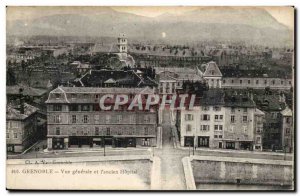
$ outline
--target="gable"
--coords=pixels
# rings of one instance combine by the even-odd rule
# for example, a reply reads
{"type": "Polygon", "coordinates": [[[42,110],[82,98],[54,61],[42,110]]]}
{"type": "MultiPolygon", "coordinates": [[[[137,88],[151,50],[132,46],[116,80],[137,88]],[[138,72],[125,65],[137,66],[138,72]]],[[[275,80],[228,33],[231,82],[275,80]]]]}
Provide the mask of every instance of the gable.
{"type": "Polygon", "coordinates": [[[205,77],[222,77],[222,74],[220,70],[215,62],[211,61],[212,62],[207,63],[206,69],[203,75],[205,77]]]}

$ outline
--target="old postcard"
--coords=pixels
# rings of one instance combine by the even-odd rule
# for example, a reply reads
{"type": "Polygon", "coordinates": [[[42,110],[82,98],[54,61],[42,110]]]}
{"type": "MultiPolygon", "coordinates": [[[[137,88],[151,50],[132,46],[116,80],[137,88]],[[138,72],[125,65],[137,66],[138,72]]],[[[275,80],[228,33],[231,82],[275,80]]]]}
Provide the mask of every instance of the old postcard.
{"type": "Polygon", "coordinates": [[[291,191],[295,190],[294,146],[295,142],[294,97],[294,7],[138,7],[8,6],[6,10],[6,149],[7,153],[6,168],[6,187],[10,190],[177,190],[197,191],[248,190],[291,191]]]}

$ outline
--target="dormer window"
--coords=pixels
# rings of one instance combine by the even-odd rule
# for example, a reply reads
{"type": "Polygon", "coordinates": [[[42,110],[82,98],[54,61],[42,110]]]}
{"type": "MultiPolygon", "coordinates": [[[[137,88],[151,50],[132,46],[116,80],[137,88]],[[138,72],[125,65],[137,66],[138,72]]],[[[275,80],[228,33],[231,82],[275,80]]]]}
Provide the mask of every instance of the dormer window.
{"type": "Polygon", "coordinates": [[[55,98],[58,99],[60,99],[61,95],[62,94],[57,94],[59,93],[55,94],[55,98]]]}

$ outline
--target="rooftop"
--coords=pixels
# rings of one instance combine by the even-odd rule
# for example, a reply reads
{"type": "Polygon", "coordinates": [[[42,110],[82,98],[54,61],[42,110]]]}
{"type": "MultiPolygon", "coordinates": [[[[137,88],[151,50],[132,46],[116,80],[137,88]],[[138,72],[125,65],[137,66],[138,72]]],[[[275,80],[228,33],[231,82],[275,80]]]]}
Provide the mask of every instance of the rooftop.
{"type": "Polygon", "coordinates": [[[26,103],[24,105],[24,114],[21,114],[20,109],[16,109],[20,106],[13,106],[9,104],[7,105],[6,110],[6,119],[13,120],[21,120],[25,119],[34,113],[38,111],[38,108],[35,107],[26,103]]]}

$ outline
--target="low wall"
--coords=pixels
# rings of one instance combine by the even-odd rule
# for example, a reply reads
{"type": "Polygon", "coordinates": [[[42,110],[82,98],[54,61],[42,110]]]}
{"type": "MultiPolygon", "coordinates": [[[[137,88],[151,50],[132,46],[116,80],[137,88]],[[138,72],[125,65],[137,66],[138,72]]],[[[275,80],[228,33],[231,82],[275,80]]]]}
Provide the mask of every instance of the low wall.
{"type": "Polygon", "coordinates": [[[161,188],[161,159],[158,157],[153,157],[152,161],[151,176],[151,184],[150,186],[151,190],[161,190],[162,186],[161,188]]]}
{"type": "Polygon", "coordinates": [[[182,162],[184,170],[186,184],[187,190],[196,190],[196,186],[193,174],[193,171],[191,166],[190,157],[184,157],[182,160],[182,162]]]}
{"type": "Polygon", "coordinates": [[[193,156],[191,159],[191,163],[193,170],[194,178],[196,183],[232,183],[249,184],[272,185],[292,185],[294,180],[293,173],[293,162],[291,161],[276,160],[254,159],[241,158],[221,157],[197,156],[193,156]]]}

